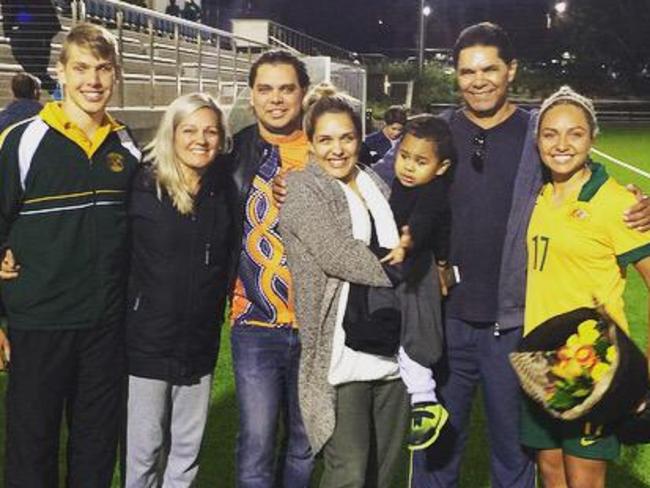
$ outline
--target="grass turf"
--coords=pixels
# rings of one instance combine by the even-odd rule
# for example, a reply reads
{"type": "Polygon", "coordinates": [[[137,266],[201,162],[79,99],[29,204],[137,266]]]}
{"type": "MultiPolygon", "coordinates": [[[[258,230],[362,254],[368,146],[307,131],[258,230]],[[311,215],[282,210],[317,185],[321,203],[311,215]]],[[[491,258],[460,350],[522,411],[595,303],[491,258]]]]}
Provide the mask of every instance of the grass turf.
{"type": "MultiPolygon", "coordinates": [[[[605,126],[596,144],[597,149],[607,154],[650,173],[650,126],[639,125],[631,127],[613,126],[605,126]]],[[[607,487],[650,487],[650,445],[647,446],[624,448],[622,455],[609,472],[607,487]]],[[[646,288],[641,279],[634,269],[630,269],[628,282],[625,295],[626,312],[631,328],[632,335],[638,345],[645,351],[648,317],[647,306],[648,302],[646,288]]],[[[646,192],[650,194],[650,180],[599,157],[593,159],[604,162],[609,173],[621,183],[634,183],[646,192]]]]}
{"type": "MultiPolygon", "coordinates": [[[[221,350],[213,387],[211,404],[197,483],[197,487],[234,487],[234,451],[237,421],[237,412],[231,363],[228,330],[224,328],[221,350]]],[[[650,126],[620,127],[605,127],[595,147],[608,154],[650,172],[650,126]]],[[[480,403],[480,398],[476,399],[472,416],[469,443],[465,452],[461,474],[461,488],[481,488],[489,486],[488,445],[486,434],[486,423],[480,403]]],[[[607,487],[615,488],[631,488],[650,487],[650,447],[624,448],[622,456],[609,470],[607,487]]],[[[647,303],[645,287],[635,271],[631,271],[626,292],[627,313],[632,329],[632,335],[640,347],[644,348],[646,343],[647,303]]],[[[627,170],[614,165],[603,159],[594,158],[605,163],[611,175],[623,183],[634,183],[650,194],[650,181],[627,170]]],[[[408,468],[408,458],[406,448],[393,487],[400,488],[407,486],[408,468]]],[[[3,470],[4,448],[4,429],[0,429],[0,477],[3,470]]],[[[6,374],[0,375],[0,392],[4,393],[6,385],[6,374]]],[[[0,418],[4,419],[4,403],[0,403],[0,418]]],[[[119,487],[119,477],[117,470],[113,487],[119,487]]],[[[62,455],[61,478],[63,479],[64,464],[62,455]]]]}

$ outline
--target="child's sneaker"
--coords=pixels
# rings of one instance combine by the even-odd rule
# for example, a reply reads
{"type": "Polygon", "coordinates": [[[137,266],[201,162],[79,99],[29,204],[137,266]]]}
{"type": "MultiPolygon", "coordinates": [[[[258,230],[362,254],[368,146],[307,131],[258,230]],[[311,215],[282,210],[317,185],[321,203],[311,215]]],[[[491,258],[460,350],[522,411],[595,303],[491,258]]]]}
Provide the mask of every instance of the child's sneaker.
{"type": "Polygon", "coordinates": [[[414,404],[411,408],[410,421],[410,429],[407,438],[407,442],[409,450],[422,450],[432,445],[437,439],[444,426],[448,419],[449,415],[445,408],[441,404],[433,402],[422,402],[414,404]]]}

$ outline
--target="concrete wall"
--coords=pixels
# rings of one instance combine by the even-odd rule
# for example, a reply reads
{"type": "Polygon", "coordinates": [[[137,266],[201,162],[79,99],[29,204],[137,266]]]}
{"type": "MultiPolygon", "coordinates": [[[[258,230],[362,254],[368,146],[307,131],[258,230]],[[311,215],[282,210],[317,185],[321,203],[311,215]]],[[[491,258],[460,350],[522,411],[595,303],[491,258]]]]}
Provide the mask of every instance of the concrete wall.
{"type": "MultiPolygon", "coordinates": [[[[260,43],[269,44],[270,25],[270,21],[265,19],[232,19],[232,31],[234,35],[253,40],[260,43]]],[[[249,44],[244,41],[238,41],[238,45],[244,47],[249,44]]]]}
{"type": "Polygon", "coordinates": [[[164,112],[164,108],[154,109],[149,109],[145,111],[141,109],[123,108],[125,109],[111,108],[109,111],[111,115],[129,127],[139,145],[142,147],[152,140],[158,124],[164,112]]]}

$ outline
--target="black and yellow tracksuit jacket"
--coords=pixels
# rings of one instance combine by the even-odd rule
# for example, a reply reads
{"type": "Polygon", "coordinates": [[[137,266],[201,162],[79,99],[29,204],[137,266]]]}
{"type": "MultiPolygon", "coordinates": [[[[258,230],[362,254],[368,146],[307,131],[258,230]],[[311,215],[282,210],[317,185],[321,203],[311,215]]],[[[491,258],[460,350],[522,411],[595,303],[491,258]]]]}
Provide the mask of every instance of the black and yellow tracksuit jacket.
{"type": "Polygon", "coordinates": [[[126,206],[131,178],[139,162],[140,153],[126,129],[108,116],[91,140],[66,115],[59,104],[49,102],[38,115],[6,130],[0,137],[0,244],[11,249],[20,267],[18,279],[2,282],[2,294],[11,328],[51,330],[87,328],[121,319],[123,314],[125,279],[128,263],[126,206]]]}

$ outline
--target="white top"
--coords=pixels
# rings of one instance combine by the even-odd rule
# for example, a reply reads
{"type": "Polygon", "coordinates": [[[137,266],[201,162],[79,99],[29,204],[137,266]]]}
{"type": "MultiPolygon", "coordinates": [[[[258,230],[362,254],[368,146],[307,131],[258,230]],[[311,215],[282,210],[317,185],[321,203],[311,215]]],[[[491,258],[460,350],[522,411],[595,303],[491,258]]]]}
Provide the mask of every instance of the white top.
{"type": "MultiPolygon", "coordinates": [[[[345,332],[343,328],[343,321],[346,310],[349,291],[349,283],[345,282],[342,287],[338,307],[332,347],[332,353],[328,377],[329,384],[336,385],[356,381],[363,381],[386,380],[399,378],[399,369],[396,357],[379,356],[354,350],[345,346],[345,332]]],[[[357,186],[362,196],[363,200],[345,184],[339,181],[346,195],[352,223],[353,237],[369,244],[371,236],[371,223],[368,211],[372,214],[378,241],[381,247],[391,249],[397,246],[399,242],[399,236],[392,211],[386,199],[371,178],[363,171],[359,171],[356,180],[357,186]]]]}

